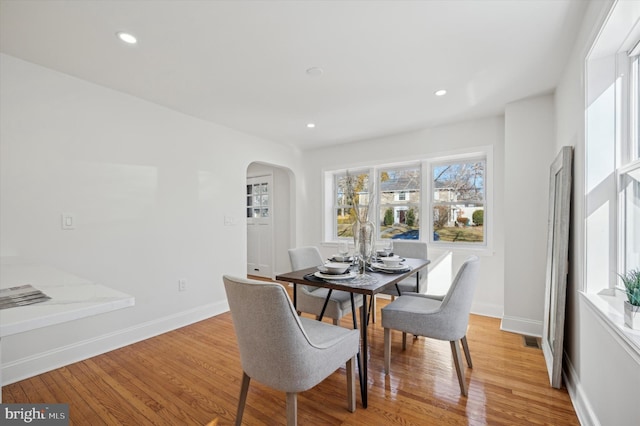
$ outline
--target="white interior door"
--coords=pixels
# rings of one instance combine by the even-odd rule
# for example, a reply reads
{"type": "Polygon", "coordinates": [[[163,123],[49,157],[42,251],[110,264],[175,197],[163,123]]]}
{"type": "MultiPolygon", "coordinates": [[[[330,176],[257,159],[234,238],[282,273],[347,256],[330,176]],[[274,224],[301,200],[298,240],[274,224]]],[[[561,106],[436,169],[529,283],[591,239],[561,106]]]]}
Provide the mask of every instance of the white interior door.
{"type": "Polygon", "coordinates": [[[249,275],[253,275],[271,278],[273,269],[273,213],[272,209],[273,203],[273,179],[272,175],[267,175],[247,178],[246,190],[247,234],[247,271],[249,275]]]}

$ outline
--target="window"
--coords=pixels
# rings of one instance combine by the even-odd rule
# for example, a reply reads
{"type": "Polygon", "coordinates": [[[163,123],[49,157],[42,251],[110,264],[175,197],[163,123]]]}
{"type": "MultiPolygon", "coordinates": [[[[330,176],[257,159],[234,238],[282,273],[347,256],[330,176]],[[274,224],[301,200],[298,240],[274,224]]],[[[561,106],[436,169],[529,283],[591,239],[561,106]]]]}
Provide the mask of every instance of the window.
{"type": "MultiPolygon", "coordinates": [[[[334,237],[341,238],[353,238],[352,227],[356,219],[354,210],[352,205],[348,204],[346,193],[347,171],[333,175],[333,182],[334,206],[333,210],[335,214],[334,225],[335,232],[334,237]]],[[[368,204],[370,199],[369,178],[369,170],[359,171],[350,171],[349,174],[355,181],[356,201],[361,204],[368,204]]]]}
{"type": "Polygon", "coordinates": [[[379,229],[380,239],[391,238],[419,239],[420,229],[421,183],[421,164],[396,168],[380,168],[378,172],[378,201],[380,222],[379,229]]]}
{"type": "Polygon", "coordinates": [[[619,259],[619,273],[624,273],[630,270],[640,268],[640,141],[638,127],[639,102],[640,96],[639,67],[639,59],[637,55],[631,58],[623,54],[622,66],[628,69],[629,80],[621,82],[622,87],[626,94],[626,102],[621,102],[622,110],[622,116],[620,145],[621,164],[617,171],[618,178],[619,212],[618,229],[620,254],[619,259]]]}
{"type": "Polygon", "coordinates": [[[487,196],[486,189],[488,148],[480,153],[441,157],[436,160],[426,159],[419,162],[389,165],[377,165],[369,168],[345,171],[325,172],[325,183],[327,206],[325,221],[328,240],[353,237],[352,228],[355,218],[355,214],[345,195],[346,181],[348,175],[356,180],[357,201],[367,204],[372,200],[377,210],[369,212],[369,220],[376,224],[377,239],[403,239],[420,240],[446,245],[487,247],[486,218],[487,196]]]}
{"type": "Polygon", "coordinates": [[[484,231],[485,177],[486,162],[482,159],[456,162],[436,163],[432,164],[433,216],[433,240],[452,243],[482,243],[486,240],[484,231]]]}
{"type": "Polygon", "coordinates": [[[589,51],[585,63],[585,107],[586,117],[585,136],[583,221],[577,229],[584,228],[583,279],[581,297],[587,304],[614,332],[629,353],[637,355],[640,351],[640,337],[624,325],[623,303],[627,298],[618,274],[640,267],[640,180],[639,101],[640,96],[638,24],[640,13],[631,2],[615,2],[589,51]]]}
{"type": "Polygon", "coordinates": [[[621,213],[620,230],[620,235],[622,252],[620,269],[622,273],[634,269],[640,269],[640,165],[636,164],[632,170],[621,173],[620,206],[621,213]]]}
{"type": "Polygon", "coordinates": [[[264,182],[262,178],[250,178],[246,186],[246,206],[247,218],[264,218],[269,217],[270,213],[269,212],[269,187],[268,182],[264,182]]]}
{"type": "MultiPolygon", "coordinates": [[[[638,52],[629,53],[638,40],[624,40],[629,33],[623,30],[620,34],[620,48],[613,52],[611,43],[601,46],[595,44],[593,57],[587,58],[587,97],[586,156],[585,175],[586,179],[585,246],[585,292],[595,294],[622,294],[614,290],[623,288],[618,275],[640,267],[640,146],[638,126],[639,121],[640,89],[638,52]]],[[[611,26],[610,31],[618,29],[611,26]]]]}

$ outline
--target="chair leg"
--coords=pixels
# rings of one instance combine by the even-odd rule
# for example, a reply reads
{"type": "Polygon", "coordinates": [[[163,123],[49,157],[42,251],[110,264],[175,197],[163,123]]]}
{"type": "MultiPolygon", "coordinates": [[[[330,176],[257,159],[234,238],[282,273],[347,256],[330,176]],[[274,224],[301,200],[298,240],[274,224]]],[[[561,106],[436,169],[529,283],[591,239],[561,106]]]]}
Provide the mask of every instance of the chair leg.
{"type": "Polygon", "coordinates": [[[240,396],[237,409],[236,422],[236,426],[240,426],[242,423],[242,419],[250,382],[250,378],[244,371],[243,373],[240,396]]]}
{"type": "Polygon", "coordinates": [[[334,318],[333,321],[333,325],[334,325],[338,326],[339,324],[339,319],[334,318]]]}
{"type": "Polygon", "coordinates": [[[297,393],[287,393],[286,396],[287,426],[297,426],[297,393]]]}
{"type": "Polygon", "coordinates": [[[347,376],[347,388],[348,410],[352,413],[356,411],[356,397],[355,374],[355,356],[348,360],[346,364],[347,376]]]}
{"type": "Polygon", "coordinates": [[[391,344],[391,328],[384,328],[384,371],[387,376],[390,370],[390,366],[391,344]]]}
{"type": "Polygon", "coordinates": [[[467,390],[465,378],[464,371],[462,364],[462,360],[460,348],[457,341],[450,341],[452,352],[454,362],[457,374],[462,395],[467,397],[467,390]]]}
{"type": "Polygon", "coordinates": [[[466,337],[465,335],[461,340],[462,345],[467,363],[467,364],[469,368],[473,368],[472,366],[472,362],[470,353],[466,337]]]}
{"type": "Polygon", "coordinates": [[[406,332],[403,332],[402,335],[402,349],[403,351],[406,350],[406,344],[407,336],[406,332]]]}

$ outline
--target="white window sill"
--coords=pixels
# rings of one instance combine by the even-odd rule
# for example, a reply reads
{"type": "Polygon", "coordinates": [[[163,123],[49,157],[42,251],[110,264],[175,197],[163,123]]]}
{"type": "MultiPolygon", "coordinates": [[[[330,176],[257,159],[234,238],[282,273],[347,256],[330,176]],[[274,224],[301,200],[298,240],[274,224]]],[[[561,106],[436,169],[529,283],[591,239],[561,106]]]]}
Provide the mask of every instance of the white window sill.
{"type": "Polygon", "coordinates": [[[477,255],[481,257],[489,257],[494,255],[495,253],[492,246],[486,245],[481,245],[463,244],[436,242],[429,242],[428,247],[435,250],[450,251],[461,254],[477,255]]]}
{"type": "Polygon", "coordinates": [[[636,361],[640,362],[640,330],[635,330],[630,328],[624,324],[624,303],[626,296],[623,292],[614,290],[604,290],[599,293],[590,293],[580,292],[580,295],[587,301],[586,305],[592,309],[609,329],[614,333],[625,349],[636,361]]]}

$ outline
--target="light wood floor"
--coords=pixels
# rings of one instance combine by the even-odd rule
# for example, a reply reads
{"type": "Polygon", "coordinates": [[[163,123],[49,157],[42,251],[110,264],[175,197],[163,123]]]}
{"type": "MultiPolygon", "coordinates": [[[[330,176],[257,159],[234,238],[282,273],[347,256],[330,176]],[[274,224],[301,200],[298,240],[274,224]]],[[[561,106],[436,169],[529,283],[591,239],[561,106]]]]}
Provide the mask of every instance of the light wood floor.
{"type": "MultiPolygon", "coordinates": [[[[499,319],[472,315],[467,335],[473,362],[473,369],[466,369],[469,397],[461,397],[448,343],[422,338],[415,340],[409,338],[406,351],[401,351],[401,333],[393,332],[391,375],[385,376],[383,370],[383,330],[380,323],[370,324],[369,407],[363,410],[358,391],[358,405],[355,414],[346,410],[346,375],[343,367],[316,387],[298,395],[298,418],[301,425],[523,425],[579,425],[566,389],[557,390],[550,387],[541,349],[524,347],[521,335],[499,331],[499,319]]],[[[3,387],[3,403],[69,403],[71,425],[203,425],[217,417],[219,426],[234,424],[241,377],[239,357],[230,313],[221,315],[117,350],[3,387]]],[[[252,381],[243,420],[246,425],[285,424],[285,395],[252,381]]],[[[341,326],[350,327],[351,316],[342,319],[341,326]]],[[[378,309],[388,303],[380,299],[378,309]]]]}

